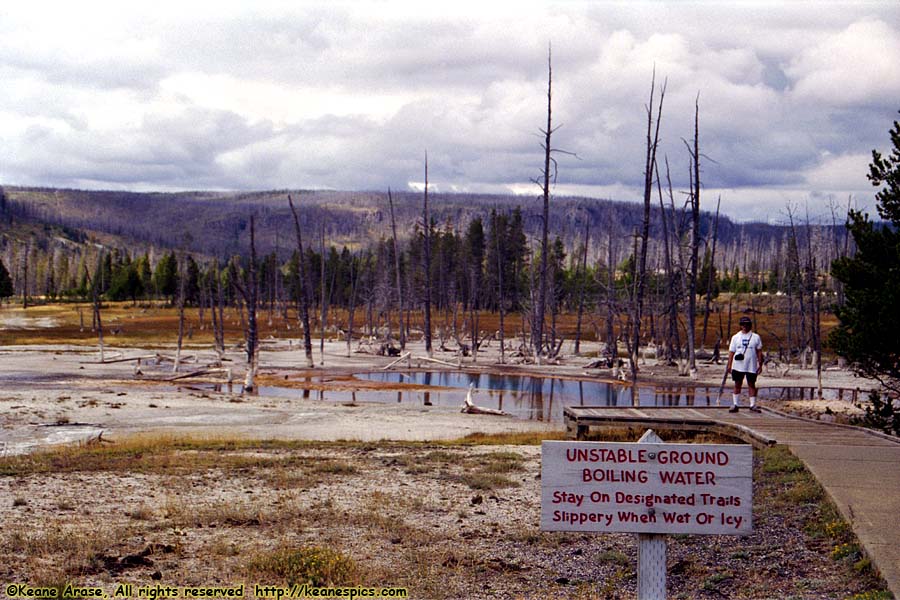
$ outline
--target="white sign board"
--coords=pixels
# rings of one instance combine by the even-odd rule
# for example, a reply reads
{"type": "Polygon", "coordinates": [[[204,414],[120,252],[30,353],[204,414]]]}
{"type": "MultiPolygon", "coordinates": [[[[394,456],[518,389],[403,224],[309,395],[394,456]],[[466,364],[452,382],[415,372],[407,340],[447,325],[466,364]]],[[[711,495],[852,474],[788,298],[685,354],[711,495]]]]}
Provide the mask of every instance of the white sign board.
{"type": "Polygon", "coordinates": [[[613,443],[546,441],[542,443],[542,476],[541,529],[547,531],[610,532],[674,534],[719,534],[746,535],[752,532],[752,448],[748,445],[613,443]]]}

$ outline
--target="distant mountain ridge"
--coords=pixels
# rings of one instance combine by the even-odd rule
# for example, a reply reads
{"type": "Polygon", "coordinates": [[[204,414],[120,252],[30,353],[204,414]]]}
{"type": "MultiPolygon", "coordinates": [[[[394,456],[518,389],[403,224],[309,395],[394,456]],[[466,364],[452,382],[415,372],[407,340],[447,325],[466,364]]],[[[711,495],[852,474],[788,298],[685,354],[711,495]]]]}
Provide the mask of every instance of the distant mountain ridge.
{"type": "MultiPolygon", "coordinates": [[[[206,255],[223,257],[246,252],[249,242],[248,222],[251,215],[256,217],[258,252],[267,253],[276,250],[285,256],[297,246],[287,198],[290,193],[299,211],[305,244],[317,244],[324,229],[325,243],[359,249],[390,235],[390,216],[387,192],[356,191],[280,190],[253,192],[198,192],[152,193],[16,187],[4,187],[9,212],[16,217],[72,229],[98,232],[161,248],[179,248],[206,255]]],[[[641,222],[643,208],[639,203],[575,197],[558,197],[551,199],[550,234],[560,237],[568,248],[573,248],[582,241],[586,224],[589,220],[593,246],[611,237],[625,245],[641,222]]],[[[521,208],[527,236],[537,237],[541,227],[541,206],[537,197],[504,195],[429,193],[431,215],[438,229],[450,228],[461,231],[477,216],[487,223],[491,211],[508,212],[521,208]]],[[[720,214],[718,228],[719,243],[725,246],[743,244],[755,247],[784,237],[787,227],[760,223],[736,223],[720,214]]],[[[407,239],[421,223],[422,193],[404,191],[392,193],[399,236],[407,239]]],[[[662,220],[657,199],[652,211],[651,237],[656,245],[662,242],[662,220]]],[[[707,210],[702,213],[701,236],[711,235],[713,215],[707,210]]],[[[843,227],[815,226],[818,231],[831,230],[831,235],[839,235],[843,227]]],[[[686,222],[687,217],[676,205],[676,219],[686,222]]]]}

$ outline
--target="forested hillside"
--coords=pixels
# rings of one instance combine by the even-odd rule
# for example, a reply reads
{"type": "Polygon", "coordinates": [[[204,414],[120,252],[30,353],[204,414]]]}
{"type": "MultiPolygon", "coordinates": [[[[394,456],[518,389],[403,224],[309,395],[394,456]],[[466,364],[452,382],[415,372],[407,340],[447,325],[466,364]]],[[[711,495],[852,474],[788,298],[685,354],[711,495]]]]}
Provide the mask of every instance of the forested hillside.
{"type": "MultiPolygon", "coordinates": [[[[23,304],[60,298],[123,300],[161,299],[173,304],[211,308],[246,303],[285,317],[314,309],[320,324],[326,322],[329,307],[361,312],[370,332],[377,323],[405,323],[400,332],[412,327],[415,314],[428,314],[432,306],[455,337],[468,328],[469,340],[478,339],[478,310],[509,318],[506,326],[523,332],[533,309],[540,259],[540,203],[528,197],[430,194],[429,236],[423,235],[423,197],[412,193],[392,194],[397,233],[396,252],[387,194],[360,192],[292,191],[304,251],[299,252],[294,220],[287,202],[289,192],[149,194],[41,189],[6,188],[0,198],[0,260],[8,273],[8,284],[0,271],[0,294],[20,297],[23,304]],[[255,248],[251,253],[251,231],[255,232],[255,248]]],[[[833,286],[826,269],[834,257],[852,252],[844,226],[811,225],[788,213],[788,225],[736,224],[722,215],[703,213],[700,218],[696,297],[705,301],[703,325],[694,334],[705,340],[711,299],[720,291],[784,293],[789,347],[818,346],[818,313],[831,304],[819,297],[842,292],[833,286]]],[[[636,296],[638,231],[643,209],[637,204],[577,198],[554,198],[550,221],[547,303],[550,356],[557,342],[557,316],[577,314],[577,337],[581,335],[582,315],[591,321],[592,336],[613,340],[626,331],[636,296]]],[[[680,356],[683,338],[679,315],[690,298],[691,228],[689,212],[671,204],[651,210],[645,286],[650,328],[641,337],[667,340],[670,356],[680,356]]]]}
{"type": "MultiPolygon", "coordinates": [[[[13,219],[53,225],[72,232],[87,231],[109,234],[161,249],[179,249],[222,258],[247,252],[249,241],[247,226],[251,213],[256,217],[258,251],[287,256],[293,247],[293,233],[287,197],[291,193],[302,214],[301,225],[304,236],[311,240],[324,234],[327,244],[359,249],[391,234],[387,192],[305,191],[274,191],[247,193],[205,192],[164,193],[140,193],[5,187],[6,211],[13,219]]],[[[636,202],[563,197],[553,199],[549,230],[571,251],[583,237],[586,224],[592,232],[591,252],[599,257],[606,239],[626,241],[640,225],[642,207],[636,202]]],[[[536,196],[449,194],[430,193],[431,215],[436,229],[462,232],[476,216],[486,220],[492,210],[508,215],[517,207],[522,213],[524,231],[529,240],[537,236],[541,225],[540,202],[536,196]]],[[[784,214],[784,226],[756,223],[736,223],[724,215],[719,215],[717,233],[721,251],[716,262],[720,269],[737,267],[745,270],[768,270],[775,262],[778,250],[788,234],[789,216],[784,214]]],[[[399,238],[408,239],[421,224],[421,194],[394,191],[393,198],[399,238]]],[[[813,235],[822,240],[822,264],[828,264],[846,236],[843,225],[844,215],[837,215],[835,226],[812,227],[813,235]]],[[[689,217],[681,206],[666,206],[670,228],[686,230],[689,217]]],[[[657,204],[651,212],[651,249],[663,242],[661,210],[657,204]]],[[[710,238],[713,230],[715,205],[711,203],[701,214],[701,237],[710,238]]],[[[795,225],[805,224],[795,215],[795,225]]]]}

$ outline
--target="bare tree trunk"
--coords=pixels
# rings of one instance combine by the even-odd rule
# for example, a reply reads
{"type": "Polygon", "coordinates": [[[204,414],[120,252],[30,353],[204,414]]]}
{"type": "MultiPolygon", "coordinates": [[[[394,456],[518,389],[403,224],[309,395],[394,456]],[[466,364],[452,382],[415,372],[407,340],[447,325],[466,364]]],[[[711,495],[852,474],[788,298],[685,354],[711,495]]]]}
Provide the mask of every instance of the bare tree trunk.
{"type": "Polygon", "coordinates": [[[211,313],[214,338],[214,350],[217,355],[220,365],[224,358],[225,347],[224,346],[224,297],[221,282],[221,276],[219,271],[218,260],[215,260],[211,269],[210,277],[215,279],[215,289],[213,289],[213,283],[212,279],[208,279],[209,295],[211,306],[211,313]]]}
{"type": "Polygon", "coordinates": [[[789,203],[786,210],[789,220],[789,258],[790,268],[795,277],[789,277],[789,297],[788,354],[791,355],[791,346],[792,342],[790,334],[793,328],[793,300],[794,284],[796,278],[796,290],[799,295],[799,313],[800,321],[796,338],[796,348],[800,354],[801,368],[805,368],[806,353],[802,347],[805,342],[802,337],[806,334],[806,323],[804,307],[804,288],[806,284],[800,265],[800,258],[799,239],[793,217],[793,209],[789,203]]]}
{"type": "Polygon", "coordinates": [[[398,244],[393,202],[390,187],[388,193],[390,210],[393,245],[397,297],[398,301],[399,341],[401,352],[405,350],[406,340],[406,335],[404,325],[404,301],[402,292],[399,248],[398,244]]]}
{"type": "Polygon", "coordinates": [[[472,355],[473,363],[477,363],[477,357],[479,340],[478,329],[478,314],[470,297],[470,311],[472,355]]]}
{"type": "Polygon", "coordinates": [[[257,314],[258,292],[257,259],[255,244],[255,218],[251,214],[250,221],[250,258],[246,280],[242,282],[236,265],[233,261],[230,266],[232,278],[236,289],[246,301],[247,307],[246,347],[248,360],[248,369],[244,384],[244,392],[251,392],[255,390],[255,378],[258,367],[258,335],[257,314]]]}
{"type": "Polygon", "coordinates": [[[615,293],[616,295],[615,278],[616,267],[615,260],[615,255],[613,241],[612,228],[610,223],[607,250],[607,261],[608,265],[606,303],[606,351],[610,365],[614,364],[618,354],[614,328],[615,293]]]}
{"type": "Polygon", "coordinates": [[[704,319],[701,343],[701,347],[705,347],[706,338],[709,318],[712,293],[714,285],[714,269],[717,241],[717,232],[720,206],[721,202],[721,195],[717,201],[717,205],[714,222],[713,231],[713,236],[711,254],[706,286],[707,286],[705,304],[704,319]]]}
{"type": "MultiPolygon", "coordinates": [[[[93,319],[96,324],[96,329],[98,337],[99,355],[99,359],[101,363],[105,361],[104,353],[105,347],[104,345],[103,330],[101,318],[101,302],[100,293],[98,288],[100,284],[96,280],[91,283],[90,278],[88,280],[91,285],[92,291],[92,297],[93,319]]],[[[102,253],[98,259],[98,267],[101,267],[102,253]]]]}
{"type": "MultiPolygon", "coordinates": [[[[646,154],[644,174],[643,217],[642,221],[640,254],[633,257],[638,261],[635,276],[636,291],[635,295],[632,328],[631,365],[632,383],[636,384],[638,369],[638,362],[643,314],[643,306],[646,283],[646,268],[649,237],[650,213],[655,168],[662,108],[665,94],[666,84],[662,85],[655,127],[653,118],[655,87],[655,71],[651,85],[650,101],[647,110],[647,123],[646,154]]],[[[633,385],[633,394],[636,394],[636,385],[633,385]]]]}
{"type": "Polygon", "coordinates": [[[366,326],[368,334],[370,337],[374,335],[374,295],[369,293],[369,296],[366,308],[366,326]]]}
{"type": "Polygon", "coordinates": [[[673,248],[677,264],[676,269],[679,281],[678,296],[672,307],[673,331],[674,335],[677,360],[681,361],[679,368],[679,375],[688,375],[688,365],[683,359],[683,347],[681,346],[679,320],[678,305],[688,287],[687,282],[687,275],[684,263],[682,248],[682,241],[684,237],[684,233],[682,225],[677,218],[669,164],[666,157],[667,188],[670,205],[670,214],[672,222],[673,248]]]}
{"type": "Polygon", "coordinates": [[[551,138],[553,132],[552,125],[552,66],[551,53],[548,49],[547,128],[541,131],[544,136],[543,148],[544,152],[544,163],[542,175],[542,187],[543,203],[540,271],[538,295],[532,323],[532,344],[535,363],[540,364],[543,347],[543,333],[546,305],[548,258],[549,247],[548,242],[551,156],[552,151],[551,138]]]}
{"type": "MultiPolygon", "coordinates": [[[[816,361],[818,396],[821,400],[823,394],[822,377],[822,355],[821,332],[821,299],[819,291],[814,288],[814,328],[813,332],[814,338],[814,347],[816,354],[816,361]]],[[[813,258],[813,269],[815,269],[816,262],[813,258]]]]}
{"type": "Polygon", "coordinates": [[[660,211],[663,233],[664,267],[666,272],[667,280],[666,307],[668,326],[665,336],[666,361],[670,364],[675,355],[674,349],[677,332],[677,294],[675,286],[675,276],[671,256],[668,221],[664,204],[663,195],[657,164],[656,172],[657,186],[660,204],[660,211]]]}
{"type": "Polygon", "coordinates": [[[691,155],[693,169],[692,178],[693,187],[691,195],[692,232],[691,251],[691,273],[689,285],[688,332],[689,365],[692,373],[696,373],[696,351],[695,344],[696,322],[696,299],[698,268],[698,256],[700,241],[700,197],[699,134],[699,92],[695,104],[695,133],[691,155]]]}
{"type": "Polygon", "coordinates": [[[208,300],[207,291],[207,286],[199,286],[199,291],[198,318],[199,328],[201,331],[205,330],[205,312],[208,300]]]}
{"type": "Polygon", "coordinates": [[[320,286],[321,290],[320,297],[320,366],[324,366],[324,347],[327,316],[326,277],[325,245],[324,238],[324,220],[320,225],[320,264],[321,268],[320,281],[320,286]]]}
{"type": "Polygon", "coordinates": [[[304,342],[305,354],[308,368],[312,368],[314,364],[312,352],[311,332],[309,316],[308,281],[306,276],[304,254],[301,231],[298,216],[290,195],[288,195],[289,206],[292,212],[295,228],[299,258],[299,276],[298,289],[300,297],[300,317],[304,332],[304,342]]]}
{"type": "Polygon", "coordinates": [[[184,314],[185,296],[186,264],[182,259],[179,272],[178,309],[179,315],[178,334],[175,358],[173,362],[173,372],[177,374],[180,364],[182,347],[183,343],[184,329],[184,314]]]}
{"type": "Polygon", "coordinates": [[[247,374],[244,387],[246,391],[255,391],[255,376],[258,368],[259,356],[259,341],[257,317],[258,291],[257,258],[255,244],[255,223],[254,218],[251,214],[250,224],[251,250],[249,270],[247,299],[248,309],[248,332],[247,347],[248,359],[250,367],[247,374]]]}
{"type": "Polygon", "coordinates": [[[30,250],[30,244],[25,247],[23,254],[23,268],[22,291],[23,310],[28,308],[28,294],[29,290],[28,285],[29,258],[30,250]]]}
{"type": "Polygon", "coordinates": [[[818,292],[817,273],[817,262],[813,252],[812,239],[812,229],[810,224],[809,215],[807,210],[806,221],[807,245],[807,289],[809,296],[810,322],[810,336],[812,349],[814,353],[814,360],[817,373],[817,384],[818,398],[822,399],[821,345],[820,339],[821,335],[820,323],[821,319],[820,311],[821,305],[818,292]]]}
{"type": "Polygon", "coordinates": [[[577,312],[576,328],[574,348],[574,352],[576,355],[580,354],[580,350],[585,294],[587,271],[587,260],[588,248],[590,237],[590,220],[586,218],[584,245],[581,264],[581,275],[579,291],[579,298],[577,312]]]}
{"type": "MultiPolygon", "coordinates": [[[[354,321],[354,315],[356,307],[357,285],[359,277],[359,273],[354,273],[354,260],[351,255],[350,264],[351,290],[349,302],[348,313],[347,347],[347,357],[349,358],[351,354],[351,349],[354,321]]],[[[401,332],[402,330],[402,313],[401,315],[401,332]]]]}
{"type": "Polygon", "coordinates": [[[431,243],[430,230],[431,230],[428,207],[428,160],[426,152],[425,161],[425,180],[424,189],[423,212],[424,242],[424,272],[425,278],[424,307],[425,311],[424,318],[424,327],[425,349],[429,358],[433,357],[431,317],[431,297],[432,291],[431,268],[431,243]]]}
{"type": "Polygon", "coordinates": [[[549,304],[550,314],[550,329],[548,353],[548,358],[553,358],[552,351],[556,346],[557,322],[558,310],[556,298],[557,293],[554,282],[550,281],[550,300],[549,304]]]}
{"type": "Polygon", "coordinates": [[[629,292],[630,300],[629,321],[625,329],[625,341],[629,357],[630,378],[632,383],[631,390],[632,403],[638,405],[637,375],[639,368],[638,364],[639,350],[639,341],[640,328],[634,324],[637,319],[637,301],[639,281],[639,261],[638,257],[639,251],[638,241],[639,236],[636,228],[631,235],[633,244],[631,266],[632,282],[629,292]]]}
{"type": "MultiPolygon", "coordinates": [[[[501,364],[505,364],[505,301],[503,283],[503,265],[505,261],[503,259],[502,246],[500,243],[500,232],[498,227],[495,235],[497,260],[498,288],[499,326],[500,360],[501,364]]],[[[495,225],[499,224],[499,219],[495,219],[495,225]]]]}

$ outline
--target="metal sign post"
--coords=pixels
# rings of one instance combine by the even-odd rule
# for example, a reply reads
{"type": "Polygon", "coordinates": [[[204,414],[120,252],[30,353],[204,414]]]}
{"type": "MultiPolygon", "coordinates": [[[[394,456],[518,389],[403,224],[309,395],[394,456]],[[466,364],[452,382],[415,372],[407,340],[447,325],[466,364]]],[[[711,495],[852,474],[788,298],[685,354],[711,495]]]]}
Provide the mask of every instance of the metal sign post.
{"type": "MultiPolygon", "coordinates": [[[[638,541],[637,596],[639,600],[665,600],[667,591],[666,555],[667,549],[665,534],[655,534],[637,533],[638,541]]],[[[637,443],[649,443],[660,444],[664,441],[652,430],[647,430],[637,443]]]]}
{"type": "Polygon", "coordinates": [[[666,444],[652,430],[648,430],[638,443],[610,443],[547,441],[542,443],[542,482],[541,529],[547,531],[604,532],[626,532],[638,534],[638,599],[643,600],[665,599],[666,591],[666,534],[709,534],[748,535],[752,530],[752,448],[746,445],[666,444]]]}

